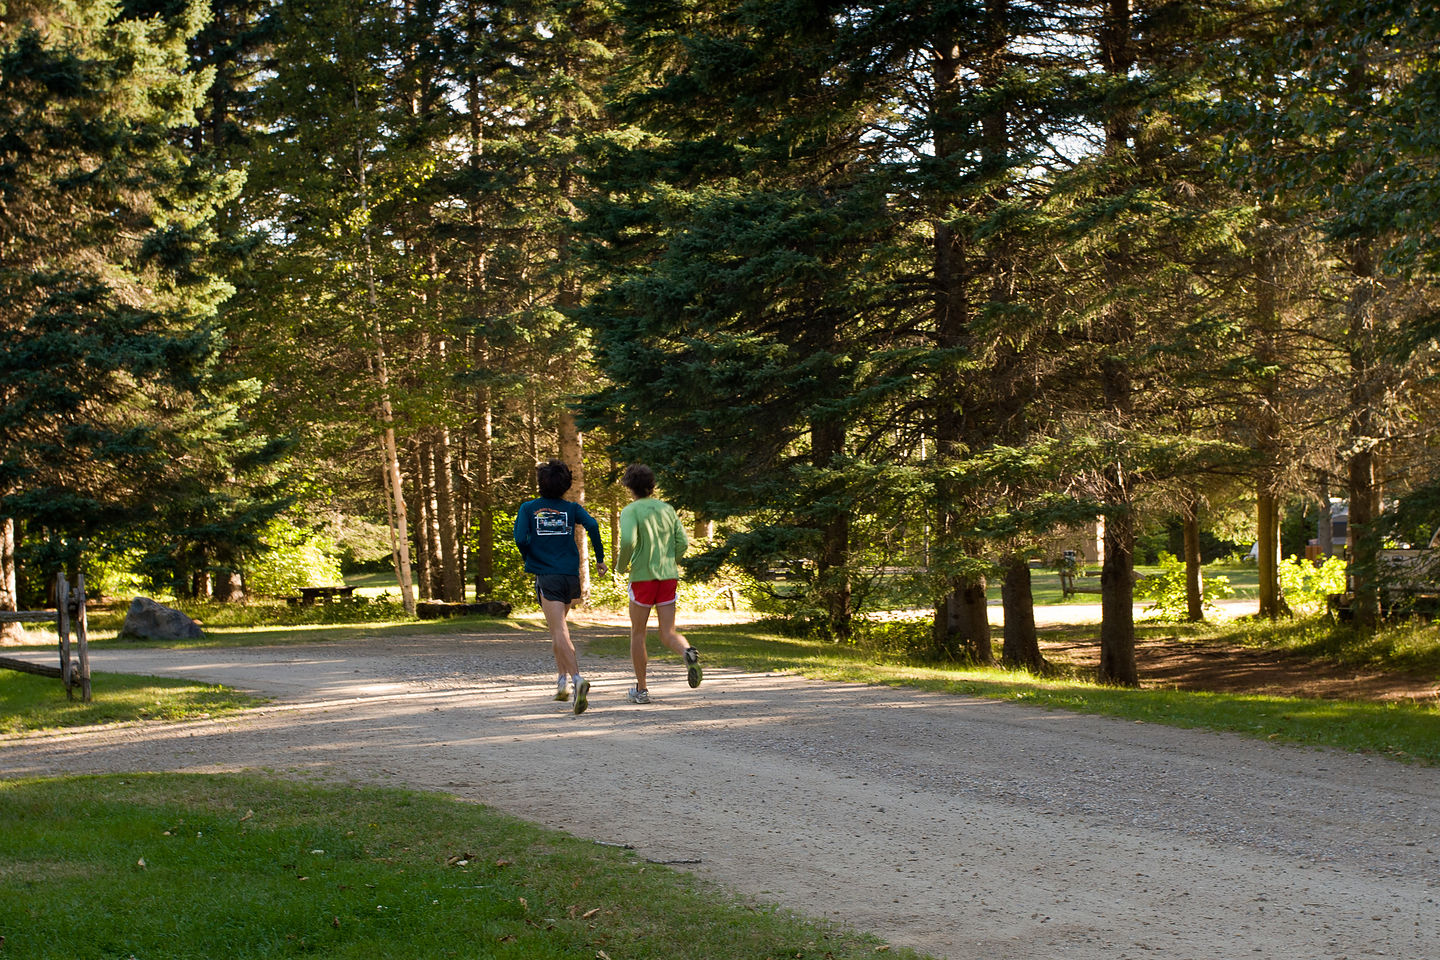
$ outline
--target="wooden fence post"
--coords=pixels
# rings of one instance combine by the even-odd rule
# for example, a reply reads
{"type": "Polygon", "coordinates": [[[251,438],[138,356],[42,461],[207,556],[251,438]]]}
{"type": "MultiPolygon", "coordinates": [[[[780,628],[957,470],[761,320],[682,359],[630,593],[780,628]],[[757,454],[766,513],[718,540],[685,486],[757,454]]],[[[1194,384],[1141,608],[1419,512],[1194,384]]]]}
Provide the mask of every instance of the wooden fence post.
{"type": "Polygon", "coordinates": [[[78,575],[73,592],[62,572],[56,578],[56,609],[54,613],[47,611],[0,611],[0,623],[56,622],[59,638],[59,668],[18,658],[0,657],[0,668],[62,679],[69,700],[74,700],[74,686],[80,685],[83,702],[92,701],[91,678],[88,653],[88,627],[83,573],[78,575]],[[78,662],[72,655],[70,644],[70,632],[72,620],[75,627],[78,644],[78,662]]]}
{"type": "Polygon", "coordinates": [[[85,585],[83,573],[77,573],[77,579],[74,591],[74,622],[78,647],[79,677],[82,694],[82,702],[88,703],[92,701],[91,677],[88,653],[88,638],[85,585]]]}
{"type": "Polygon", "coordinates": [[[72,675],[72,666],[70,642],[69,587],[67,579],[62,572],[57,574],[55,594],[57,617],[57,629],[59,637],[59,654],[61,678],[66,690],[67,698],[73,700],[72,675]]]}

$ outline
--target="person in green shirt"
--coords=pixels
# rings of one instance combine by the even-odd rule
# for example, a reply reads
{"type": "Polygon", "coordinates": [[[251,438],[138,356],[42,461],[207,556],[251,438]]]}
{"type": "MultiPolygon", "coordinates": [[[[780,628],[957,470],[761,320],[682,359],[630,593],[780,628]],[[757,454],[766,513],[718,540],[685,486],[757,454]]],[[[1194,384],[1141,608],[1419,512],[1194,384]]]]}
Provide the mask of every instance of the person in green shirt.
{"type": "Polygon", "coordinates": [[[698,653],[675,628],[678,561],[688,547],[688,539],[674,509],[668,504],[654,498],[655,475],[649,466],[633,463],[627,467],[621,481],[635,499],[621,511],[619,551],[615,569],[619,574],[629,574],[629,609],[631,625],[631,654],[637,683],[626,694],[630,703],[650,703],[647,684],[647,628],[651,609],[655,609],[660,637],[665,646],[682,656],[687,668],[687,680],[690,687],[698,687],[703,676],[698,653]]]}

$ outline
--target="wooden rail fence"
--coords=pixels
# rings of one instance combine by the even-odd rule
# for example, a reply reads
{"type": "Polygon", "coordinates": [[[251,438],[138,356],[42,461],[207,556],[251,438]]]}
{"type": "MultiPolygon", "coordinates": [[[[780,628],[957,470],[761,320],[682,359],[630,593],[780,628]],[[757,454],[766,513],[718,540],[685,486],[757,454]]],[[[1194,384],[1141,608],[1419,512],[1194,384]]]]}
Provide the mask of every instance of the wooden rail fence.
{"type": "Polygon", "coordinates": [[[54,667],[9,657],[0,657],[0,668],[8,669],[61,679],[64,683],[68,698],[73,700],[75,687],[80,687],[83,702],[90,702],[92,698],[88,645],[84,575],[78,573],[75,585],[71,586],[62,574],[57,576],[56,591],[57,609],[42,611],[0,611],[0,623],[56,622],[59,641],[59,667],[54,667]],[[76,656],[72,656],[70,633],[73,627],[76,637],[76,656]]]}

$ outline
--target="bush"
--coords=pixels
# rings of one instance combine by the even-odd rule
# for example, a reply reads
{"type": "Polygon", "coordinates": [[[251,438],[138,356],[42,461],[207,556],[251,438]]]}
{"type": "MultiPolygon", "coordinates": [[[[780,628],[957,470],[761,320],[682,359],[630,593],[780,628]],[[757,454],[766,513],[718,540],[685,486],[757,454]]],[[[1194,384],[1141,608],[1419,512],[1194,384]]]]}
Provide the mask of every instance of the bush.
{"type": "Polygon", "coordinates": [[[907,664],[929,662],[935,658],[933,627],[931,619],[893,619],[877,620],[857,618],[854,624],[853,644],[878,663],[907,664]]]}
{"type": "MultiPolygon", "coordinates": [[[[1135,586],[1136,599],[1151,601],[1144,611],[1155,619],[1168,620],[1184,619],[1189,613],[1185,565],[1172,554],[1162,551],[1157,559],[1162,572],[1141,579],[1135,586]]],[[[1230,586],[1228,577],[1217,575],[1202,578],[1202,608],[1213,612],[1215,601],[1233,595],[1234,591],[1230,586]]]]}
{"type": "Polygon", "coordinates": [[[266,526],[261,538],[269,549],[247,561],[245,567],[247,588],[253,593],[276,596],[293,594],[305,586],[341,583],[343,579],[335,544],[314,531],[303,528],[284,518],[275,518],[266,526]]]}
{"type": "Polygon", "coordinates": [[[1282,594],[1295,612],[1305,614],[1317,613],[1324,609],[1329,595],[1344,593],[1346,588],[1346,562],[1342,557],[1334,556],[1327,558],[1320,567],[1309,561],[1293,556],[1278,565],[1277,571],[1279,583],[1282,594]]]}

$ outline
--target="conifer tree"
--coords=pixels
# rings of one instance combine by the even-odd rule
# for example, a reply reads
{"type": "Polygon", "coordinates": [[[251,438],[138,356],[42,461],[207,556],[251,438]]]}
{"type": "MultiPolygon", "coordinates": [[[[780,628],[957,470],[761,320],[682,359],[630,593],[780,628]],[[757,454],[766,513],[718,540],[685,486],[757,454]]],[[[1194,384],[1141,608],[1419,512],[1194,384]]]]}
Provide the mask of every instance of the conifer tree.
{"type": "MultiPolygon", "coordinates": [[[[1367,4],[1336,0],[1319,4],[1282,4],[1269,43],[1245,50],[1248,67],[1273,78],[1268,96],[1239,104],[1251,119],[1249,134],[1262,145],[1241,169],[1269,188],[1267,199],[1304,219],[1325,238],[1324,256],[1331,268],[1327,286],[1345,305],[1339,337],[1348,369],[1342,386],[1349,423],[1341,444],[1348,481],[1355,619],[1362,629],[1374,629],[1380,615],[1378,551],[1383,534],[1381,491],[1387,487],[1387,460],[1417,423],[1413,398],[1430,360],[1433,308],[1426,303],[1436,267],[1432,230],[1415,218],[1435,192],[1436,128],[1426,104],[1434,91],[1435,42],[1440,23],[1428,5],[1403,2],[1367,4]]],[[[1403,490],[1389,483],[1392,495],[1403,490]]]]}
{"type": "Polygon", "coordinates": [[[0,114],[7,118],[0,139],[0,338],[0,382],[0,517],[22,529],[42,563],[73,565],[94,538],[121,539],[164,501],[170,459],[184,456],[177,421],[206,414],[196,397],[207,380],[218,344],[212,318],[230,288],[215,272],[213,218],[237,187],[237,178],[221,175],[177,146],[175,131],[193,125],[210,77],[190,70],[184,46],[204,22],[203,4],[180,4],[170,17],[130,18],[114,3],[61,0],[9,4],[0,31],[0,114]]]}

